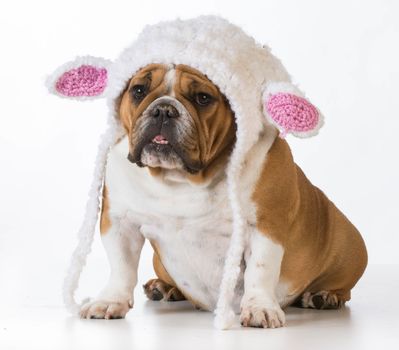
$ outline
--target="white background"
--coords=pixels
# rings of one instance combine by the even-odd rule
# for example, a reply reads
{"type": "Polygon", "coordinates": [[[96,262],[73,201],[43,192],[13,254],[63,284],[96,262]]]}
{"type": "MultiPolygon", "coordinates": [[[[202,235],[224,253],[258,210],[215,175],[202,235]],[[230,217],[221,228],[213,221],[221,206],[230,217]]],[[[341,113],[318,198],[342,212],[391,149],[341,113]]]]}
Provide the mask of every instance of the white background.
{"type": "MultiPolygon", "coordinates": [[[[326,123],[319,136],[308,140],[298,140],[288,137],[295,159],[311,180],[325,192],[361,231],[369,251],[370,264],[398,264],[399,167],[398,163],[399,95],[397,82],[399,78],[399,2],[394,0],[274,1],[150,1],[87,1],[79,0],[57,1],[15,1],[0,2],[0,100],[1,104],[0,147],[0,258],[1,304],[14,305],[59,305],[62,280],[76,241],[76,233],[82,218],[99,136],[104,129],[107,112],[104,101],[81,103],[58,98],[48,94],[44,86],[44,78],[58,66],[78,55],[90,54],[112,59],[133,40],[145,24],[178,17],[186,18],[202,14],[220,14],[239,25],[261,42],[268,44],[282,61],[295,80],[325,115],[326,123]]],[[[95,294],[105,281],[109,269],[98,236],[83,279],[81,294],[95,294]]],[[[141,262],[141,282],[152,275],[150,251],[147,246],[141,262]]]]}

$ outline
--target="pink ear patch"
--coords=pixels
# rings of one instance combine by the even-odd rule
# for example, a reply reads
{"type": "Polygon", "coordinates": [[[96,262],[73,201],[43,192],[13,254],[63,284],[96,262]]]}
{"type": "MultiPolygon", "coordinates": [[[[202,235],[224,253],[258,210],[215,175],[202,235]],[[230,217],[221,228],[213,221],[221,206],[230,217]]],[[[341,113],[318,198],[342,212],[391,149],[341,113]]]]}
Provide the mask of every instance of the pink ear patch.
{"type": "Polygon", "coordinates": [[[58,93],[70,97],[98,96],[103,92],[107,84],[107,70],[104,68],[100,68],[89,65],[83,65],[78,68],[72,69],[64,73],[57,81],[55,87],[58,93]]]}
{"type": "Polygon", "coordinates": [[[269,97],[266,103],[266,109],[272,120],[282,129],[281,136],[284,137],[287,132],[307,132],[315,129],[318,125],[320,116],[318,110],[304,98],[288,93],[276,93],[269,97]]]}

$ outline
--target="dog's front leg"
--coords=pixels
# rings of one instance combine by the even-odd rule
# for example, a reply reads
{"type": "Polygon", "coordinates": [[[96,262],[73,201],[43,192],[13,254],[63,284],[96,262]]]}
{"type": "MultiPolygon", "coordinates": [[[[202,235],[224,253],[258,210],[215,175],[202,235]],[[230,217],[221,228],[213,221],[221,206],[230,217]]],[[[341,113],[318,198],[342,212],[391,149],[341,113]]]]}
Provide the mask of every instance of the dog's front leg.
{"type": "Polygon", "coordinates": [[[249,246],[245,253],[246,267],[244,278],[244,294],[241,303],[241,314],[240,319],[243,326],[270,328],[275,328],[283,326],[285,322],[285,316],[276,298],[275,292],[279,279],[281,263],[284,251],[280,245],[274,242],[258,230],[255,229],[250,231],[249,246]]]}
{"type": "Polygon", "coordinates": [[[133,307],[133,291],[137,281],[137,272],[139,259],[144,242],[144,238],[139,231],[138,227],[133,225],[125,220],[113,217],[111,226],[106,232],[102,232],[102,241],[106,251],[110,265],[111,271],[110,277],[108,283],[95,300],[87,303],[82,306],[80,314],[81,318],[103,318],[107,319],[124,318],[129,309],[133,307]]]}

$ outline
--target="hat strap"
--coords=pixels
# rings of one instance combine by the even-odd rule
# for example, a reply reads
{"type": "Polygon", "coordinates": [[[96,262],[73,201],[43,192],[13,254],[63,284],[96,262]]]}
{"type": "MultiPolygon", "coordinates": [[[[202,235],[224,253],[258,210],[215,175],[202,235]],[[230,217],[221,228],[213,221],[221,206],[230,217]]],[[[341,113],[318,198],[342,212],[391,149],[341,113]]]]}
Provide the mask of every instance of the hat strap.
{"type": "Polygon", "coordinates": [[[120,127],[114,119],[110,118],[109,126],[106,132],[102,135],[97,154],[95,164],[94,174],[90,190],[88,194],[88,200],[86,206],[84,219],[78,232],[78,243],[73,253],[68,271],[64,281],[63,290],[63,297],[67,310],[73,314],[78,314],[81,305],[76,302],[75,297],[75,292],[79,285],[80,276],[84,266],[86,265],[87,257],[91,250],[100,207],[100,198],[104,181],[105,169],[109,150],[116,142],[121,135],[120,127]]]}

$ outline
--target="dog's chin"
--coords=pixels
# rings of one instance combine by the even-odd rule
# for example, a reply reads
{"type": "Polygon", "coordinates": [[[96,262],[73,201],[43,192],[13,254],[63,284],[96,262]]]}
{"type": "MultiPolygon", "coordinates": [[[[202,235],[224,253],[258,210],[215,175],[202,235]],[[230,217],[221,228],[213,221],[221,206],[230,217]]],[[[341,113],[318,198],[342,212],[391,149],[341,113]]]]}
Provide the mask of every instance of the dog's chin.
{"type": "Polygon", "coordinates": [[[165,169],[180,169],[184,170],[185,166],[183,161],[180,156],[176,153],[170,144],[159,144],[149,143],[143,147],[140,157],[140,162],[143,166],[154,167],[159,167],[165,169]]]}
{"type": "Polygon", "coordinates": [[[157,167],[165,169],[171,169],[182,170],[192,174],[198,173],[203,167],[202,163],[198,161],[192,160],[188,157],[186,153],[179,143],[171,142],[161,135],[156,135],[150,142],[144,141],[145,138],[134,147],[133,146],[133,151],[128,154],[128,160],[136,164],[141,167],[157,167]]]}

